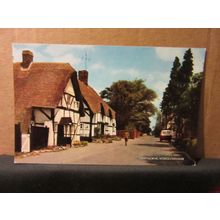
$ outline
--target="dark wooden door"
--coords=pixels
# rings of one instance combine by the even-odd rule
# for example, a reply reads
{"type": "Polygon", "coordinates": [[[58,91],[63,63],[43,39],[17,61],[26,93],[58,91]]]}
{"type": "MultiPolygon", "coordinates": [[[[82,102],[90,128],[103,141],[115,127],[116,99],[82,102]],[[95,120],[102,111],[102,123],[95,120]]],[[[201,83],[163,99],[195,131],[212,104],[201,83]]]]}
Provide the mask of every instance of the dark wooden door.
{"type": "Polygon", "coordinates": [[[31,151],[34,150],[42,148],[48,146],[48,142],[49,128],[45,127],[41,127],[33,126],[31,128],[31,143],[30,145],[31,151]]]}
{"type": "Polygon", "coordinates": [[[71,144],[71,137],[65,137],[64,132],[64,127],[65,125],[58,124],[58,128],[57,141],[57,145],[60,146],[64,146],[68,144],[71,144]]]}
{"type": "Polygon", "coordinates": [[[58,124],[58,128],[57,139],[57,145],[60,146],[64,145],[64,125],[62,125],[58,124]]]}
{"type": "Polygon", "coordinates": [[[21,152],[22,143],[21,142],[21,131],[20,124],[15,124],[15,152],[21,152]]]}
{"type": "Polygon", "coordinates": [[[102,123],[101,126],[101,134],[104,135],[104,123],[102,123]]]}

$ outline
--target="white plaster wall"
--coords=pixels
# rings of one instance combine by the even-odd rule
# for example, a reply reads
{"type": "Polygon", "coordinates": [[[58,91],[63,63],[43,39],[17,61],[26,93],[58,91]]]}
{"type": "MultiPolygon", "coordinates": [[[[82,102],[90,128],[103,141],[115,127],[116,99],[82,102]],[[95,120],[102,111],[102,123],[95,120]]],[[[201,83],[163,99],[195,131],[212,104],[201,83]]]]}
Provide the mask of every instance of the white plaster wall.
{"type": "Polygon", "coordinates": [[[104,125],[104,134],[106,135],[110,135],[108,127],[108,125],[104,125]]]}
{"type": "Polygon", "coordinates": [[[21,137],[22,141],[21,139],[22,145],[21,152],[30,152],[30,134],[22,134],[21,137]]]}
{"type": "Polygon", "coordinates": [[[113,130],[112,131],[112,135],[116,135],[116,119],[112,119],[112,126],[114,124],[113,130]]]}
{"type": "Polygon", "coordinates": [[[81,122],[90,122],[90,118],[86,113],[84,117],[81,117],[81,122]]]}
{"type": "MultiPolygon", "coordinates": [[[[57,108],[55,111],[56,115],[55,118],[55,122],[58,124],[60,121],[62,117],[69,117],[71,118],[73,123],[77,123],[72,125],[72,132],[70,133],[74,134],[73,139],[73,141],[80,140],[80,114],[72,111],[61,109],[57,108]]],[[[71,80],[69,80],[65,89],[65,92],[72,95],[73,96],[75,96],[75,94],[71,80]]],[[[79,102],[74,98],[73,98],[74,100],[71,106],[68,106],[69,108],[79,111],[79,102]]],[[[62,98],[62,103],[61,100],[58,106],[68,107],[65,102],[64,95],[62,98]]],[[[55,144],[57,144],[57,134],[54,134],[55,144]]]]}
{"type": "MultiPolygon", "coordinates": [[[[95,134],[94,130],[96,129],[94,128],[98,126],[97,123],[103,122],[105,123],[109,123],[104,126],[104,134],[112,135],[116,135],[116,127],[115,129],[116,124],[115,119],[111,119],[110,117],[106,116],[102,117],[101,113],[95,113],[93,117],[92,121],[94,124],[92,126],[92,136],[96,135],[95,134]],[[114,129],[113,127],[109,127],[113,125],[114,122],[115,124],[114,129]]],[[[82,136],[89,136],[89,128],[89,124],[83,124],[83,122],[85,122],[89,123],[90,122],[90,118],[86,113],[86,116],[82,117],[81,116],[82,130],[80,132],[82,136]],[[85,129],[85,127],[88,127],[88,128],[85,129]]]]}
{"type": "Polygon", "coordinates": [[[93,116],[92,122],[95,123],[97,123],[98,119],[98,116],[96,112],[93,116]]]}
{"type": "MultiPolygon", "coordinates": [[[[72,95],[73,96],[75,96],[75,94],[71,80],[70,79],[68,83],[67,84],[67,85],[65,89],[65,92],[72,95]]],[[[77,98],[73,98],[74,100],[71,105],[72,106],[68,106],[71,108],[77,111],[78,111],[79,107],[79,102],[75,99],[77,98]]],[[[65,102],[64,96],[63,95],[62,101],[62,105],[65,107],[67,107],[66,103],[65,102]]]]}
{"type": "MultiPolygon", "coordinates": [[[[65,117],[65,110],[61,109],[57,109],[55,110],[56,114],[54,121],[57,123],[59,123],[61,118],[64,117],[65,117]]],[[[66,117],[68,117],[67,115],[66,117]]]]}
{"type": "Polygon", "coordinates": [[[81,136],[88,137],[89,137],[89,135],[90,125],[88,124],[81,123],[83,124],[81,124],[82,128],[81,127],[80,132],[81,136]]]}
{"type": "Polygon", "coordinates": [[[54,133],[54,144],[56,147],[57,143],[57,133],[54,133]]]}
{"type": "Polygon", "coordinates": [[[94,130],[96,126],[97,128],[97,125],[92,125],[92,130],[91,134],[92,132],[92,137],[95,136],[95,130],[94,130]]]}
{"type": "Polygon", "coordinates": [[[50,119],[50,121],[46,121],[44,122],[44,126],[49,128],[48,141],[48,146],[53,146],[54,144],[54,134],[53,127],[53,123],[50,119]]]}
{"type": "MultiPolygon", "coordinates": [[[[36,109],[34,111],[35,118],[35,122],[38,123],[43,123],[48,120],[49,120],[40,110],[36,109]]],[[[51,111],[48,109],[43,109],[43,110],[47,115],[51,116],[51,111]]]]}
{"type": "Polygon", "coordinates": [[[71,80],[69,80],[65,89],[65,92],[70,94],[74,96],[75,96],[75,94],[71,80]]]}

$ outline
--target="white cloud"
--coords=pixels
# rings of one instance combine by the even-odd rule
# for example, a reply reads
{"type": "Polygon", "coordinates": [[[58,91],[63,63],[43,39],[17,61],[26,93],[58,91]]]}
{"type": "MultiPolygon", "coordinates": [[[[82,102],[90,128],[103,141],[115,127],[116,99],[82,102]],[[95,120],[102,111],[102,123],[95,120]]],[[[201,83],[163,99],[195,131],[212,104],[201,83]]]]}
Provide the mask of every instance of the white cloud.
{"type": "Polygon", "coordinates": [[[204,69],[204,65],[205,59],[203,51],[204,52],[203,50],[193,49],[192,50],[192,51],[194,59],[194,73],[202,72],[204,69]]]}
{"type": "MultiPolygon", "coordinates": [[[[46,54],[52,58],[53,62],[64,62],[69,63],[74,67],[79,64],[82,63],[83,63],[82,54],[81,52],[79,55],[79,50],[82,50],[83,54],[87,51],[95,49],[94,48],[94,46],[90,45],[64,45],[50,44],[46,46],[46,48],[42,51],[46,54]]],[[[94,66],[97,68],[98,68],[98,66],[94,66]]],[[[99,67],[101,67],[100,65],[99,67]]]]}
{"type": "Polygon", "coordinates": [[[13,62],[21,62],[22,60],[22,51],[25,50],[31,50],[33,53],[33,60],[37,62],[43,62],[48,58],[45,56],[41,53],[37,51],[33,48],[23,47],[25,48],[19,48],[13,47],[13,62]]]}
{"type": "Polygon", "coordinates": [[[104,69],[104,65],[100,63],[95,63],[93,64],[88,68],[92,70],[97,70],[104,69]]]}
{"type": "Polygon", "coordinates": [[[159,110],[160,102],[161,104],[161,99],[157,98],[153,101],[153,103],[159,110]]]}
{"type": "Polygon", "coordinates": [[[22,60],[22,50],[18,49],[13,47],[13,62],[21,62],[22,60]]]}
{"type": "Polygon", "coordinates": [[[44,52],[48,54],[50,56],[61,56],[63,55],[71,52],[71,53],[75,50],[73,49],[83,50],[87,51],[92,49],[95,47],[91,45],[61,45],[53,44],[49,44],[49,46],[48,44],[44,50],[44,52]]]}
{"type": "MultiPolygon", "coordinates": [[[[188,48],[176,48],[156,47],[155,50],[155,52],[157,55],[161,60],[173,62],[176,56],[179,57],[180,61],[181,62],[182,62],[184,54],[187,49],[188,48]]],[[[201,72],[204,70],[204,61],[205,59],[204,54],[204,50],[206,49],[198,48],[192,48],[192,51],[194,59],[194,73],[201,72]]]]}
{"type": "Polygon", "coordinates": [[[58,56],[53,57],[52,62],[59,62],[70,63],[73,67],[78,64],[82,62],[82,60],[80,58],[76,57],[72,54],[70,53],[66,54],[65,54],[58,56]]]}
{"type": "Polygon", "coordinates": [[[61,56],[65,54],[70,52],[71,50],[71,48],[67,45],[47,45],[45,49],[44,48],[44,52],[50,56],[54,57],[61,56]]]}
{"type": "Polygon", "coordinates": [[[132,77],[136,77],[137,78],[141,76],[141,74],[137,69],[131,68],[127,70],[127,73],[132,77]]]}
{"type": "Polygon", "coordinates": [[[147,84],[151,84],[159,81],[168,82],[170,77],[170,72],[165,71],[163,72],[152,72],[146,73],[146,80],[147,84]]]}
{"type": "Polygon", "coordinates": [[[167,87],[167,82],[159,81],[155,82],[153,85],[152,83],[152,87],[158,94],[159,92],[158,97],[160,94],[164,94],[162,93],[164,92],[166,87],[167,87]]]}
{"type": "Polygon", "coordinates": [[[136,70],[138,69],[131,68],[127,68],[129,69],[115,69],[109,72],[109,74],[113,75],[114,76],[118,75],[122,76],[127,75],[133,78],[137,78],[142,76],[141,75],[140,71],[136,70]]]}
{"type": "MultiPolygon", "coordinates": [[[[29,47],[26,45],[22,48],[13,47],[13,61],[16,62],[21,62],[22,60],[22,51],[25,50],[30,50],[32,51],[34,56],[33,58],[34,62],[60,62],[69,63],[74,67],[78,64],[82,62],[82,59],[76,56],[72,53],[69,51],[67,54],[68,47],[66,50],[63,46],[62,49],[57,50],[56,47],[52,46],[49,46],[51,55],[50,57],[47,53],[46,54],[44,49],[39,50],[39,45],[30,45],[29,47]]],[[[45,48],[48,49],[48,47],[45,48]]]]}
{"type": "Polygon", "coordinates": [[[161,60],[170,61],[174,61],[174,60],[176,56],[180,58],[181,60],[182,58],[182,57],[186,49],[180,48],[173,48],[161,47],[157,47],[156,46],[155,51],[157,55],[161,60]]]}

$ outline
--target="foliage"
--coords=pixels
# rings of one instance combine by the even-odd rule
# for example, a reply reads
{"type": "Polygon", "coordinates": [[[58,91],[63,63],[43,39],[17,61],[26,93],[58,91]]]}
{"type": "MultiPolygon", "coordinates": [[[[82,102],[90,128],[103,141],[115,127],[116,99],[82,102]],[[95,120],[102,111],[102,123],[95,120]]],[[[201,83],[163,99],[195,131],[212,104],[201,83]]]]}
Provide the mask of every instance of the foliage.
{"type": "Polygon", "coordinates": [[[201,87],[202,83],[203,73],[193,74],[193,55],[190,48],[185,53],[183,59],[182,65],[180,64],[178,56],[175,58],[171,72],[170,76],[170,80],[166,89],[165,90],[161,104],[162,119],[164,127],[166,127],[169,120],[174,119],[175,123],[175,127],[173,128],[177,133],[177,138],[191,137],[195,137],[198,125],[198,121],[200,96],[201,87]]]}
{"type": "Polygon", "coordinates": [[[165,90],[161,104],[161,108],[163,115],[167,116],[174,112],[176,110],[179,97],[181,93],[179,89],[179,83],[178,76],[180,73],[180,69],[181,65],[178,57],[175,57],[175,58],[171,72],[170,76],[170,80],[168,86],[165,90]]]}
{"type": "Polygon", "coordinates": [[[81,141],[80,145],[83,146],[87,146],[88,145],[88,141],[81,141]]]}
{"type": "Polygon", "coordinates": [[[86,141],[77,141],[77,140],[73,142],[73,145],[76,146],[83,147],[88,145],[88,142],[86,141]]]}
{"type": "Polygon", "coordinates": [[[202,72],[200,73],[194,74],[191,79],[191,81],[188,88],[187,89],[184,93],[184,97],[183,95],[182,100],[181,108],[185,110],[182,115],[183,115],[187,124],[190,129],[191,135],[192,137],[196,137],[199,118],[200,97],[200,96],[202,84],[203,74],[202,72]]]}
{"type": "Polygon", "coordinates": [[[74,146],[80,146],[81,142],[77,140],[76,139],[73,143],[74,146]]]}
{"type": "Polygon", "coordinates": [[[152,102],[157,96],[155,92],[147,87],[142,79],[137,79],[132,81],[122,80],[115,82],[109,87],[104,90],[100,93],[101,97],[105,99],[109,104],[116,112],[117,130],[123,130],[127,127],[135,128],[143,132],[148,132],[149,130],[150,122],[149,117],[153,116],[157,112],[156,108],[152,102]]]}

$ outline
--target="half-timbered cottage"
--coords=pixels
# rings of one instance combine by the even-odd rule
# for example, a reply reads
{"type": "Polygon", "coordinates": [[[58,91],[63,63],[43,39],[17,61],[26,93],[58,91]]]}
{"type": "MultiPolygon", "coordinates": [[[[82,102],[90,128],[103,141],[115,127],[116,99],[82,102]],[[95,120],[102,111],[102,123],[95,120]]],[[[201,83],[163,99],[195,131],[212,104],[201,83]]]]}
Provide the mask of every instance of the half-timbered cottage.
{"type": "Polygon", "coordinates": [[[81,139],[90,141],[95,135],[97,135],[95,130],[98,128],[99,134],[104,135],[108,135],[112,136],[116,135],[116,127],[115,112],[97,93],[92,87],[88,85],[88,72],[85,70],[81,70],[83,71],[79,71],[78,80],[78,81],[83,99],[83,100],[85,115],[84,117],[81,117],[81,139]]]}
{"type": "MultiPolygon", "coordinates": [[[[33,53],[27,50],[22,52],[22,62],[14,63],[14,74],[15,96],[15,111],[16,133],[16,144],[20,144],[21,151],[28,151],[45,146],[56,145],[61,145],[72,144],[73,141],[80,140],[80,117],[84,117],[84,112],[82,98],[77,78],[77,73],[71,66],[69,63],[53,63],[33,62],[33,53]],[[19,132],[21,135],[21,141],[19,141],[19,132]]],[[[19,150],[19,145],[15,147],[19,150]]]]}

